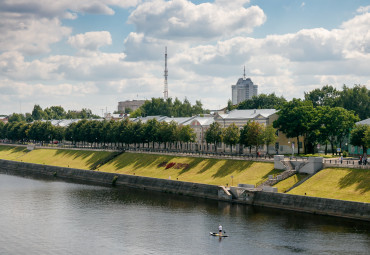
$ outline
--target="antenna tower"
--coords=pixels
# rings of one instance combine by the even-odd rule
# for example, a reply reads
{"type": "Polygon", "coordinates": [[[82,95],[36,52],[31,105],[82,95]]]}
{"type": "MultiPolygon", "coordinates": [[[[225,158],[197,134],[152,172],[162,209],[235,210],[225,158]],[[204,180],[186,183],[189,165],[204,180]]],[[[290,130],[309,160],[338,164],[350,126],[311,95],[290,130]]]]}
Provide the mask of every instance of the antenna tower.
{"type": "Polygon", "coordinates": [[[167,79],[168,75],[167,64],[167,47],[165,47],[165,63],[164,78],[165,76],[164,85],[164,100],[167,100],[168,98],[168,84],[167,79]]]}

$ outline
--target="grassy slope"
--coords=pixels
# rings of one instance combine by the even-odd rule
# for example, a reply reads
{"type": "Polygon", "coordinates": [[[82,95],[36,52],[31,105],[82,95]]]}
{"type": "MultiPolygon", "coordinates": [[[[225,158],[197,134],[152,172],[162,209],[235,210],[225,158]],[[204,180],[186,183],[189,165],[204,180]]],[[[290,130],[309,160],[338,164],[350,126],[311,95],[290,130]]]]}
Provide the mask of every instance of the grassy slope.
{"type": "MultiPolygon", "coordinates": [[[[178,179],[182,181],[186,181],[219,185],[233,184],[235,186],[239,183],[255,184],[260,181],[277,172],[273,167],[273,163],[265,163],[246,161],[207,159],[146,154],[124,153],[98,169],[104,171],[116,173],[133,174],[158,178],[165,178],[178,179]],[[184,163],[190,164],[187,169],[177,169],[173,168],[167,169],[157,166],[165,161],[167,162],[184,163]],[[231,176],[234,177],[232,183],[231,176]]],[[[328,168],[321,171],[299,186],[287,193],[290,194],[305,195],[319,197],[364,202],[370,203],[370,179],[369,170],[357,169],[335,168],[328,168]]],[[[0,146],[0,159],[4,159],[66,167],[85,169],[90,169],[103,160],[111,156],[113,152],[97,151],[59,150],[49,149],[40,149],[29,152],[24,147],[0,146]]],[[[295,175],[275,185],[279,192],[283,192],[301,179],[302,177],[295,175]]]]}
{"type": "Polygon", "coordinates": [[[90,169],[102,160],[110,156],[113,152],[99,151],[68,150],[44,149],[38,149],[31,151],[27,151],[26,148],[18,147],[18,148],[7,146],[0,146],[0,158],[10,160],[20,161],[32,163],[51,165],[56,166],[76,168],[83,169],[90,169]]]}
{"type": "Polygon", "coordinates": [[[278,192],[283,193],[294,185],[300,181],[304,178],[306,177],[306,175],[296,174],[284,180],[277,183],[278,184],[273,185],[273,187],[277,187],[278,188],[278,192]]]}
{"type": "Polygon", "coordinates": [[[5,146],[0,146],[0,159],[15,160],[16,160],[28,152],[28,150],[24,147],[5,146]]]}
{"type": "Polygon", "coordinates": [[[232,184],[235,186],[239,183],[243,183],[254,184],[266,177],[274,172],[272,163],[263,163],[247,161],[209,159],[185,157],[177,157],[173,156],[140,154],[130,153],[125,153],[98,169],[102,171],[125,174],[129,174],[168,179],[171,175],[171,179],[179,178],[177,180],[209,184],[220,185],[232,184]],[[158,167],[163,162],[169,162],[189,164],[189,167],[180,169],[170,168],[166,170],[164,166],[158,167]],[[230,177],[233,176],[233,181],[230,177]]]}
{"type": "Polygon", "coordinates": [[[288,194],[304,195],[318,197],[337,199],[370,203],[370,177],[369,170],[363,169],[330,168],[326,168],[316,174],[299,186],[288,192],[288,194]]]}

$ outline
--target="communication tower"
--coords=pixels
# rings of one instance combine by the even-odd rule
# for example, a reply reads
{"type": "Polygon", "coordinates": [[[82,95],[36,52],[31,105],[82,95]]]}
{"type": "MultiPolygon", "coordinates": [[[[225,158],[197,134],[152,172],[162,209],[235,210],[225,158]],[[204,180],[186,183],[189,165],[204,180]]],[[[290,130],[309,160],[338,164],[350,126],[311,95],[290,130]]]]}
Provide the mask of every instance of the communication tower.
{"type": "Polygon", "coordinates": [[[168,75],[167,64],[167,47],[165,47],[165,63],[164,78],[165,76],[164,85],[164,100],[167,100],[168,98],[168,84],[167,79],[168,75]]]}

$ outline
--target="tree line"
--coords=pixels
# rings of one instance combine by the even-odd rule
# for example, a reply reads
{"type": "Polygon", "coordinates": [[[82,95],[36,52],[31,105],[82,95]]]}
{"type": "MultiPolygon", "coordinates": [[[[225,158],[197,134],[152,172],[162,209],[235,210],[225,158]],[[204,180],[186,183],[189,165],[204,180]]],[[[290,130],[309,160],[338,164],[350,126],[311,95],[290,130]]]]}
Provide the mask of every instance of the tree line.
{"type": "Polygon", "coordinates": [[[24,121],[29,123],[38,120],[50,120],[73,119],[96,119],[101,118],[97,115],[93,114],[91,110],[84,108],[80,111],[74,111],[70,110],[66,111],[63,107],[59,106],[54,106],[48,107],[43,110],[39,105],[35,105],[31,113],[27,113],[23,114],[19,113],[14,113],[9,116],[8,119],[9,122],[20,122],[24,121]]]}
{"type": "MultiPolygon", "coordinates": [[[[175,122],[159,122],[155,119],[148,120],[145,124],[140,121],[134,122],[128,119],[120,120],[122,121],[92,120],[84,119],[73,123],[66,127],[56,126],[52,125],[50,121],[34,121],[33,123],[21,122],[9,122],[5,124],[0,121],[0,139],[7,139],[11,141],[25,143],[30,142],[34,142],[43,144],[55,141],[69,141],[76,145],[77,143],[83,146],[98,147],[107,144],[114,144],[118,147],[130,145],[136,145],[145,143],[154,148],[155,144],[162,145],[166,148],[180,143],[181,149],[183,144],[196,142],[196,135],[193,129],[188,125],[179,125],[175,122]]],[[[232,152],[232,147],[238,144],[249,149],[250,154],[253,147],[258,153],[258,148],[263,145],[267,146],[274,143],[277,139],[276,130],[272,125],[265,126],[257,122],[249,122],[239,129],[234,123],[223,129],[218,122],[213,122],[207,130],[204,135],[208,151],[208,144],[213,144],[217,153],[217,144],[222,142],[230,147],[232,152]]],[[[362,146],[364,151],[370,146],[370,125],[358,125],[351,131],[351,143],[356,146],[362,146]]],[[[346,132],[346,128],[342,128],[340,133],[336,134],[332,133],[327,133],[327,137],[334,140],[335,135],[342,138],[346,132]]],[[[300,115],[304,115],[311,112],[298,111],[293,111],[300,115]]],[[[315,132],[313,134],[309,134],[309,138],[316,135],[323,135],[315,132]]],[[[317,124],[321,128],[326,129],[326,125],[317,124]]],[[[337,121],[330,119],[332,124],[337,121]]],[[[342,116],[339,114],[331,114],[335,116],[342,116]]],[[[333,108],[333,111],[338,111],[338,109],[333,108]]],[[[280,123],[279,118],[276,123],[280,123]]]]}
{"type": "Polygon", "coordinates": [[[130,117],[149,116],[154,116],[159,115],[171,117],[192,117],[190,116],[205,114],[210,112],[209,110],[203,109],[203,106],[200,100],[197,100],[193,106],[186,98],[181,102],[177,97],[173,102],[172,98],[165,99],[161,98],[153,98],[150,100],[146,100],[142,106],[136,110],[130,113],[130,117]]]}
{"type": "MultiPolygon", "coordinates": [[[[362,120],[370,118],[370,90],[363,85],[354,85],[354,87],[350,88],[344,85],[341,91],[330,85],[326,85],[319,89],[315,89],[309,92],[304,93],[304,101],[308,101],[312,103],[313,107],[323,106],[330,107],[340,107],[353,112],[362,120]]],[[[232,105],[232,102],[229,100],[227,108],[229,111],[235,109],[281,109],[288,101],[283,97],[278,97],[273,93],[268,95],[262,94],[253,97],[252,99],[246,100],[236,105],[232,105]]]]}

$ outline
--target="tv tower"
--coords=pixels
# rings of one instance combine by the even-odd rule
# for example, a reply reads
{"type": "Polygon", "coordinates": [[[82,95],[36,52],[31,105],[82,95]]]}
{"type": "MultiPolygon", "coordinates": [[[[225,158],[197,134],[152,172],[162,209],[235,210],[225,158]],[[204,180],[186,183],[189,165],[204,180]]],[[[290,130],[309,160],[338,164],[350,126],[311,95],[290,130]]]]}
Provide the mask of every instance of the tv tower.
{"type": "Polygon", "coordinates": [[[165,47],[165,63],[164,78],[165,76],[164,85],[164,100],[167,100],[168,98],[168,84],[167,79],[168,75],[167,64],[167,47],[165,47]]]}

